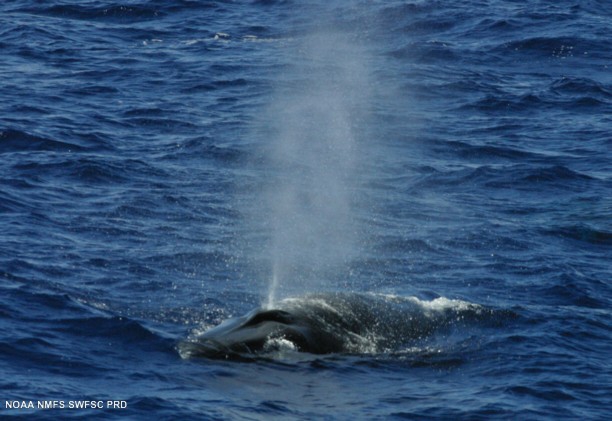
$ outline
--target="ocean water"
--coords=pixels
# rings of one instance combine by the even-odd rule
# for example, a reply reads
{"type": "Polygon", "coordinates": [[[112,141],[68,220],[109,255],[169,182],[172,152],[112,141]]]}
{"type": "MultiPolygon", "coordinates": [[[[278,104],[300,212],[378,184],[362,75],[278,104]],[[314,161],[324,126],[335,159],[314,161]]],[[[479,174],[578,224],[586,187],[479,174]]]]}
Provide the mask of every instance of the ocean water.
{"type": "Polygon", "coordinates": [[[0,385],[0,415],[37,419],[608,419],[612,413],[612,77],[611,2],[603,0],[546,2],[533,0],[387,1],[5,0],[0,6],[0,385]],[[230,317],[318,293],[365,293],[387,302],[416,301],[429,312],[448,308],[456,318],[440,329],[393,345],[318,356],[297,352],[245,362],[191,357],[180,352],[179,343],[230,317]],[[38,403],[56,401],[57,409],[38,409],[38,403]],[[108,400],[120,401],[122,408],[107,408],[108,400]]]}

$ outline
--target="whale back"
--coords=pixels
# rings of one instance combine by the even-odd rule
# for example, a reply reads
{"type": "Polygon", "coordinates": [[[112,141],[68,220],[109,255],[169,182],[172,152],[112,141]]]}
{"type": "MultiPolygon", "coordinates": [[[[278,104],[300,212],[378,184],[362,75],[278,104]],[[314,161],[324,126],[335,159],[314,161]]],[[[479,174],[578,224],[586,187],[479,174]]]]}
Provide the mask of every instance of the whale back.
{"type": "Polygon", "coordinates": [[[346,353],[351,354],[367,354],[396,351],[428,338],[435,333],[447,331],[451,328],[490,319],[496,312],[485,307],[463,301],[440,298],[428,302],[414,297],[403,297],[368,294],[336,294],[313,294],[297,298],[290,298],[280,301],[276,309],[256,309],[243,316],[227,320],[202,334],[189,338],[179,344],[179,351],[183,357],[203,356],[239,359],[272,356],[280,350],[316,354],[346,353]]]}

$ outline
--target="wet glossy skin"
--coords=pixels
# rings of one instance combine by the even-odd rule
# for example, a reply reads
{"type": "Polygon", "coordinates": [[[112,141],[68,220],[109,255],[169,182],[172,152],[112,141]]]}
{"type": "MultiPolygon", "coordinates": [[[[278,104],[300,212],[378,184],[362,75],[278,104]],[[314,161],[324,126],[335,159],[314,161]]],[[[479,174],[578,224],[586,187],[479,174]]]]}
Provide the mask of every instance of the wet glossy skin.
{"type": "Polygon", "coordinates": [[[310,328],[305,321],[288,312],[281,310],[263,310],[257,309],[244,316],[227,320],[201,335],[192,346],[192,355],[202,356],[212,358],[230,358],[242,355],[255,354],[263,350],[267,342],[273,339],[284,339],[292,342],[298,351],[318,353],[318,348],[313,341],[310,328]]]}
{"type": "Polygon", "coordinates": [[[398,349],[413,341],[419,341],[437,332],[448,330],[457,323],[467,323],[474,318],[481,318],[482,307],[455,307],[451,301],[445,308],[443,304],[435,306],[417,299],[396,300],[357,294],[317,294],[297,299],[288,299],[279,303],[281,309],[267,310],[257,309],[243,316],[229,319],[196,338],[179,344],[179,350],[184,357],[196,356],[212,358],[249,359],[266,356],[280,344],[296,351],[314,354],[347,353],[370,353],[398,349]]]}

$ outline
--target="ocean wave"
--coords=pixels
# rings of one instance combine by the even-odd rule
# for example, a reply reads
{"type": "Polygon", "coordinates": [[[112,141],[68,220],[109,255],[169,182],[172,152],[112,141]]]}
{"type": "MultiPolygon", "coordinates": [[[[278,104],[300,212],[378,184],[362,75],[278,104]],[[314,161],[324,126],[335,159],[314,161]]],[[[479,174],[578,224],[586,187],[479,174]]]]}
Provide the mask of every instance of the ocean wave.
{"type": "Polygon", "coordinates": [[[143,5],[132,4],[133,5],[124,5],[117,3],[93,7],[89,5],[59,5],[19,8],[14,10],[14,12],[46,16],[67,19],[88,20],[117,22],[125,22],[146,21],[161,18],[164,14],[156,7],[151,7],[143,6],[147,2],[143,2],[143,5]]]}
{"type": "Polygon", "coordinates": [[[480,32],[490,37],[492,33],[498,35],[501,33],[513,33],[525,27],[526,23],[521,19],[509,17],[507,18],[496,18],[488,17],[481,20],[476,24],[474,26],[472,30],[477,33],[480,32]]]}
{"type": "Polygon", "coordinates": [[[610,108],[612,104],[607,95],[600,92],[589,95],[588,90],[583,92],[572,94],[564,93],[552,87],[551,89],[543,92],[533,92],[517,95],[507,93],[493,94],[488,94],[483,98],[459,106],[457,110],[468,111],[476,110],[492,115],[503,115],[514,112],[519,113],[533,112],[535,110],[543,111],[548,110],[566,110],[572,112],[590,111],[593,109],[598,109],[602,112],[606,112],[606,108],[610,108]]]}
{"type": "Polygon", "coordinates": [[[32,151],[77,152],[85,150],[86,149],[76,144],[56,140],[13,129],[0,131],[0,153],[4,153],[32,151]]]}
{"type": "Polygon", "coordinates": [[[411,35],[434,32],[439,33],[450,30],[455,27],[457,23],[456,19],[445,18],[445,19],[438,16],[434,18],[420,20],[416,20],[405,25],[402,30],[407,34],[411,35]]]}
{"type": "Polygon", "coordinates": [[[453,61],[458,59],[458,57],[461,53],[456,51],[452,42],[447,42],[432,40],[433,41],[421,42],[413,42],[389,52],[388,55],[397,59],[408,59],[416,61],[420,63],[434,63],[442,61],[453,61]]]}
{"type": "MultiPolygon", "coordinates": [[[[540,156],[533,152],[505,146],[499,146],[488,144],[473,144],[461,141],[434,141],[430,143],[434,152],[443,156],[448,155],[455,156],[472,160],[475,159],[485,159],[487,160],[500,158],[501,159],[525,162],[525,160],[534,159],[540,156]]],[[[503,131],[507,131],[506,127],[503,131]]]]}
{"type": "MultiPolygon", "coordinates": [[[[35,346],[41,346],[57,357],[57,349],[66,345],[66,336],[81,338],[81,342],[88,337],[120,342],[125,345],[132,344],[155,347],[160,350],[167,351],[171,350],[172,340],[153,332],[138,321],[125,316],[114,315],[109,311],[102,312],[97,308],[87,305],[86,301],[76,298],[80,293],[70,294],[62,291],[63,288],[56,287],[54,291],[51,285],[44,282],[34,288],[30,282],[9,288],[2,286],[3,294],[11,298],[10,306],[2,309],[4,314],[3,324],[10,322],[16,327],[7,332],[4,345],[10,348],[17,349],[29,348],[31,352],[37,353],[35,346]],[[40,337],[25,336],[18,326],[34,323],[38,329],[46,333],[40,337]]],[[[28,329],[27,333],[32,334],[32,330],[28,329]]],[[[43,360],[49,356],[42,356],[43,360]]]]}
{"type": "Polygon", "coordinates": [[[148,180],[152,177],[163,177],[167,174],[160,169],[138,159],[126,159],[122,160],[106,159],[102,156],[97,157],[88,155],[82,155],[72,158],[72,156],[41,159],[33,162],[23,162],[14,166],[23,174],[28,174],[34,177],[53,175],[60,178],[70,178],[85,183],[124,183],[148,180]]]}
{"type": "Polygon", "coordinates": [[[16,193],[22,188],[25,189],[29,189],[33,187],[33,185],[27,182],[18,184],[22,186],[17,188],[10,186],[10,181],[0,179],[0,185],[9,185],[8,188],[0,190],[0,212],[11,213],[18,213],[31,210],[31,207],[24,202],[20,194],[16,193]]]}
{"type": "Polygon", "coordinates": [[[492,53],[513,56],[516,54],[537,57],[566,58],[578,55],[590,54],[593,58],[598,55],[596,52],[604,50],[608,47],[600,41],[592,40],[587,38],[575,36],[564,36],[554,37],[539,36],[505,42],[495,47],[488,52],[492,53]]]}
{"type": "Polygon", "coordinates": [[[581,97],[587,97],[589,96],[602,99],[612,99],[612,86],[607,86],[590,78],[580,77],[564,76],[553,81],[548,88],[550,92],[562,96],[573,95],[577,95],[581,97]]]}
{"type": "Polygon", "coordinates": [[[165,158],[170,159],[182,159],[190,156],[193,157],[195,153],[200,157],[207,160],[212,160],[223,163],[232,164],[241,163],[245,161],[247,153],[239,148],[228,145],[215,144],[214,139],[208,136],[198,136],[187,139],[176,146],[175,150],[170,151],[165,158]]]}
{"type": "Polygon", "coordinates": [[[398,5],[385,6],[378,11],[378,15],[379,19],[392,23],[407,17],[413,17],[415,18],[420,16],[420,14],[427,13],[436,9],[438,1],[428,1],[426,2],[403,2],[398,5]]]}
{"type": "Polygon", "coordinates": [[[152,128],[175,134],[184,131],[190,133],[194,131],[198,126],[192,122],[181,119],[149,116],[143,117],[129,117],[121,119],[121,123],[126,126],[133,128],[152,128]]]}
{"type": "Polygon", "coordinates": [[[544,166],[530,166],[523,164],[513,164],[509,165],[481,165],[475,168],[468,168],[448,170],[438,170],[423,175],[415,180],[414,188],[445,188],[450,186],[471,185],[477,185],[490,188],[500,188],[517,190],[544,191],[550,192],[554,189],[568,189],[581,191],[596,180],[590,176],[568,168],[562,165],[544,166]]]}
{"type": "Polygon", "coordinates": [[[562,165],[556,165],[552,166],[534,168],[527,171],[519,180],[530,183],[538,183],[557,184],[569,181],[589,181],[594,179],[590,176],[579,172],[562,165]]]}
{"type": "Polygon", "coordinates": [[[556,280],[554,285],[547,285],[542,287],[538,287],[534,293],[540,294],[544,297],[547,297],[546,302],[558,305],[591,308],[599,308],[604,309],[608,307],[608,300],[602,298],[598,292],[592,290],[583,282],[563,276],[561,276],[562,279],[556,280]]]}
{"type": "Polygon", "coordinates": [[[378,245],[375,250],[377,252],[391,257],[395,254],[400,255],[404,255],[407,253],[426,253],[436,255],[443,255],[449,252],[436,245],[423,240],[411,238],[391,237],[393,238],[381,238],[377,239],[378,245]]]}
{"type": "Polygon", "coordinates": [[[87,317],[64,319],[58,320],[54,330],[57,331],[80,337],[97,337],[104,338],[111,341],[115,338],[119,340],[124,344],[133,343],[140,345],[146,343],[150,345],[157,343],[167,344],[167,342],[138,322],[122,316],[102,317],[87,317]]]}
{"type": "Polygon", "coordinates": [[[100,95],[110,94],[113,95],[119,93],[119,89],[112,86],[103,85],[95,84],[89,84],[91,85],[80,86],[69,89],[65,91],[66,94],[71,95],[79,96],[100,95]]]}
{"type": "MultiPolygon", "coordinates": [[[[53,40],[52,45],[60,45],[63,43],[68,43],[74,41],[65,34],[43,25],[28,25],[15,23],[7,26],[0,34],[0,40],[14,49],[17,54],[24,56],[29,53],[34,54],[35,50],[31,48],[38,45],[40,40],[53,40]]],[[[40,55],[41,60],[44,57],[40,55]]]]}
{"type": "Polygon", "coordinates": [[[529,93],[516,96],[505,93],[502,95],[493,95],[489,94],[482,98],[468,104],[462,105],[458,108],[461,110],[475,110],[487,112],[494,114],[502,114],[515,111],[518,112],[527,112],[545,105],[540,97],[533,93],[529,93]]]}
{"type": "Polygon", "coordinates": [[[612,246],[612,231],[594,227],[588,224],[575,224],[573,225],[569,225],[556,227],[543,230],[545,234],[557,237],[561,237],[600,246],[612,246]]]}
{"type": "Polygon", "coordinates": [[[48,367],[50,372],[59,375],[87,376],[92,373],[97,371],[102,368],[89,361],[73,358],[69,360],[65,358],[64,351],[58,348],[51,339],[48,341],[43,339],[34,337],[35,338],[23,338],[11,341],[3,340],[0,344],[0,351],[5,359],[12,361],[13,364],[19,364],[20,369],[25,369],[43,366],[48,367]]]}

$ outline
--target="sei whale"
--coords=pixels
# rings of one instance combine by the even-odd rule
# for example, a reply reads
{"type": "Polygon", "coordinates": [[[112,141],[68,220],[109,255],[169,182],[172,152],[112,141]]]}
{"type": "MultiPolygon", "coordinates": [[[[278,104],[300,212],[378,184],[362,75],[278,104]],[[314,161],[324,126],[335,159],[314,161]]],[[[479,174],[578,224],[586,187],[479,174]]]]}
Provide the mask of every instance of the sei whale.
{"type": "Polygon", "coordinates": [[[393,352],[425,339],[438,332],[444,332],[461,325],[485,322],[495,315],[495,311],[485,307],[463,301],[440,298],[428,301],[412,297],[403,297],[367,294],[317,294],[282,300],[275,309],[256,309],[243,316],[229,319],[199,335],[193,336],[178,344],[179,353],[185,358],[198,357],[233,359],[247,359],[272,355],[280,349],[315,354],[348,353],[352,354],[393,352]]]}

